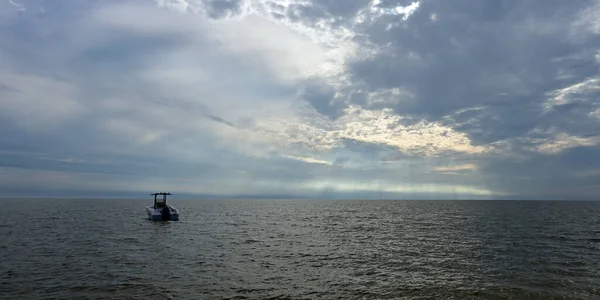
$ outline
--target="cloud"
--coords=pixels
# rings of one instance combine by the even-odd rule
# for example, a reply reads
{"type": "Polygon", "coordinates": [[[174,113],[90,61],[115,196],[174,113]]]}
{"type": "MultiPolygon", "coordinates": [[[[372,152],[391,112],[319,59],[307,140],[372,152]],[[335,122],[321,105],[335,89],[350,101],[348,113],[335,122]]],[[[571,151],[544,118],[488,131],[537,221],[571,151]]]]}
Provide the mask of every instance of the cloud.
{"type": "Polygon", "coordinates": [[[57,79],[32,75],[19,75],[11,73],[0,73],[0,81],[3,87],[0,91],[0,94],[4,100],[0,102],[0,114],[7,118],[11,118],[13,123],[26,128],[37,128],[51,126],[64,121],[76,114],[84,112],[85,108],[77,99],[77,88],[72,86],[67,83],[57,79]]]}
{"type": "Polygon", "coordinates": [[[199,194],[238,195],[283,195],[325,197],[369,197],[381,192],[398,198],[502,198],[589,198],[599,191],[592,179],[600,147],[598,87],[598,2],[530,1],[489,3],[484,1],[409,1],[183,0],[19,2],[15,0],[0,4],[0,135],[0,165],[5,187],[20,187],[22,194],[29,189],[25,179],[34,177],[40,188],[62,193],[75,185],[81,191],[143,191],[157,187],[199,194]]]}
{"type": "Polygon", "coordinates": [[[318,159],[307,157],[301,157],[285,155],[281,155],[286,158],[287,158],[304,162],[311,164],[315,164],[332,165],[332,163],[328,161],[318,159]]]}
{"type": "MultiPolygon", "coordinates": [[[[382,147],[392,147],[405,154],[423,156],[437,156],[449,153],[481,154],[491,150],[484,147],[472,145],[466,136],[438,123],[430,123],[423,121],[407,126],[402,124],[403,117],[392,113],[389,109],[385,110],[367,110],[354,106],[345,109],[342,116],[334,121],[314,118],[312,123],[306,123],[302,118],[270,118],[262,120],[257,120],[252,132],[258,136],[253,140],[270,144],[278,143],[283,147],[293,148],[298,147],[309,150],[328,151],[343,147],[347,141],[352,141],[378,145],[382,147]]],[[[246,138],[252,139],[251,132],[246,138]]]]}
{"type": "Polygon", "coordinates": [[[600,144],[600,137],[585,137],[571,136],[567,134],[563,133],[559,133],[549,139],[535,139],[531,141],[534,145],[532,149],[539,152],[543,154],[556,154],[571,148],[590,146],[594,146],[600,144]]]}
{"type": "Polygon", "coordinates": [[[473,164],[462,164],[464,165],[444,166],[437,167],[433,170],[437,171],[442,172],[463,171],[477,170],[477,166],[473,164]]]}
{"type": "Polygon", "coordinates": [[[596,169],[598,170],[577,171],[572,173],[574,177],[599,177],[600,175],[600,169],[596,169]]]}
{"type": "Polygon", "coordinates": [[[383,4],[382,1],[376,0],[372,2],[371,6],[368,11],[371,16],[365,16],[368,14],[366,13],[358,16],[359,20],[362,21],[367,18],[371,20],[385,16],[383,15],[401,16],[403,21],[407,20],[419,7],[420,3],[421,2],[415,1],[410,4],[405,6],[399,5],[393,7],[389,7],[383,4]]]}
{"type": "MultiPolygon", "coordinates": [[[[550,93],[548,101],[544,105],[544,109],[547,111],[558,106],[564,106],[580,102],[586,102],[600,95],[600,78],[591,78],[561,89],[556,90],[550,93]]],[[[593,103],[594,107],[598,105],[597,103],[593,103]]]]}

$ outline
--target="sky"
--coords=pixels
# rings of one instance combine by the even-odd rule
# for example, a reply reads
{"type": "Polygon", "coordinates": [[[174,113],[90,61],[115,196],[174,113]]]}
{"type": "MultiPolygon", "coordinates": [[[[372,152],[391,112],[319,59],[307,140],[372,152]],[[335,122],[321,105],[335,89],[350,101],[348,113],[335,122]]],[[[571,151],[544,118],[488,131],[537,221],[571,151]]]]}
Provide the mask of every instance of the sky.
{"type": "Polygon", "coordinates": [[[78,0],[0,0],[0,190],[3,197],[54,196],[143,196],[155,191],[168,191],[176,195],[219,197],[324,198],[347,199],[548,199],[587,200],[600,198],[600,1],[528,0],[417,0],[78,0]]]}

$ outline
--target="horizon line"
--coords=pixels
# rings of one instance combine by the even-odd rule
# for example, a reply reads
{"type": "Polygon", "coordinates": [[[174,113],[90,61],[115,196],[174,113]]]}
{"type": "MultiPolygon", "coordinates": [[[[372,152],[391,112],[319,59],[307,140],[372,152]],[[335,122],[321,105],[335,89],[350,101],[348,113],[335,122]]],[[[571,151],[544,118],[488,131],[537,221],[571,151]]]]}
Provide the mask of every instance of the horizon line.
{"type": "MultiPolygon", "coordinates": [[[[170,198],[176,200],[207,200],[211,201],[228,200],[272,200],[279,201],[300,200],[323,201],[559,201],[574,202],[572,201],[589,202],[600,201],[600,199],[540,199],[528,198],[518,199],[514,198],[492,199],[433,199],[429,198],[423,199],[387,199],[353,198],[325,198],[303,197],[284,197],[280,198],[276,197],[223,197],[192,197],[170,198]]],[[[88,199],[97,199],[95,200],[110,199],[137,200],[153,200],[148,198],[125,196],[71,196],[46,196],[42,197],[36,196],[18,196],[16,197],[0,197],[0,200],[38,199],[41,200],[45,199],[49,200],[72,199],[79,199],[83,200],[88,199]]]]}

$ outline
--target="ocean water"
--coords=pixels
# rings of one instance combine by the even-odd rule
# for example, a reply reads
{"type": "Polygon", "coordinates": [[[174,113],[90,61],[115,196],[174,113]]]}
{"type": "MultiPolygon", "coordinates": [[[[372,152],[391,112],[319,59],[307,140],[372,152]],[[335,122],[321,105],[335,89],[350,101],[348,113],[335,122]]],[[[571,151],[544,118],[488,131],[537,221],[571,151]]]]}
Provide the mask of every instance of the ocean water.
{"type": "Polygon", "coordinates": [[[200,201],[171,199],[170,203],[181,209],[180,222],[154,222],[146,220],[144,208],[152,200],[84,199],[29,199],[25,200],[1,200],[0,233],[0,299],[600,299],[600,202],[474,201],[278,201],[272,200],[200,201]]]}

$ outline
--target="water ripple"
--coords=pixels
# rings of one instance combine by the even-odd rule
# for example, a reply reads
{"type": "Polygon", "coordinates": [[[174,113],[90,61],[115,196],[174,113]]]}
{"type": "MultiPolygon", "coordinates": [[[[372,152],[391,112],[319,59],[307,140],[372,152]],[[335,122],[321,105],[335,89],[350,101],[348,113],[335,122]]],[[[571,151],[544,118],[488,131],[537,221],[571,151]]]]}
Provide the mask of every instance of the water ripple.
{"type": "Polygon", "coordinates": [[[9,202],[7,217],[0,219],[0,276],[0,293],[3,299],[589,299],[600,298],[600,204],[595,202],[352,201],[175,201],[184,213],[180,222],[163,223],[149,222],[143,218],[143,207],[147,201],[121,200],[72,200],[21,200],[9,202]],[[119,210],[118,215],[107,209],[119,210]]]}

